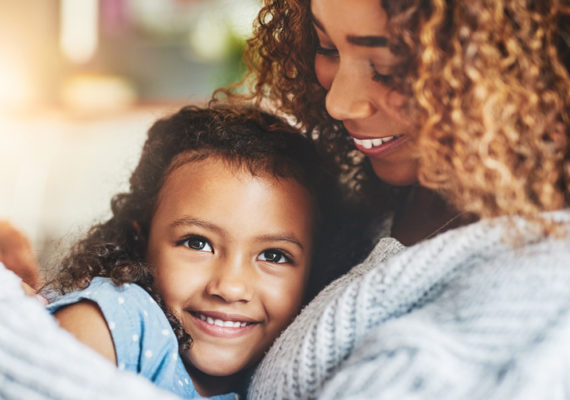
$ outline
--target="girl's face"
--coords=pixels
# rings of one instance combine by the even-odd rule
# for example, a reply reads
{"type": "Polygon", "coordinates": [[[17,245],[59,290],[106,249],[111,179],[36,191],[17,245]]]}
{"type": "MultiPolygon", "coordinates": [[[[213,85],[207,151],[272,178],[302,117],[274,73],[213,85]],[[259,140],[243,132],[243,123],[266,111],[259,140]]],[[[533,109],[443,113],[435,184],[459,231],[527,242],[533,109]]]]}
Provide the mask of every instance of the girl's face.
{"type": "MultiPolygon", "coordinates": [[[[253,177],[249,171],[237,170],[214,156],[204,160],[186,163],[169,174],[160,192],[157,208],[151,222],[147,252],[147,261],[154,269],[156,290],[193,339],[190,349],[183,357],[192,374],[192,368],[208,376],[229,376],[255,364],[262,356],[276,337],[292,320],[299,310],[310,267],[313,231],[313,201],[308,191],[294,179],[277,179],[264,175],[253,177]]],[[[200,386],[199,378],[192,376],[196,387],[201,394],[213,394],[211,388],[200,386]]]]}
{"type": "Polygon", "coordinates": [[[355,146],[369,158],[377,176],[386,182],[397,185],[406,185],[416,182],[418,165],[413,146],[409,136],[411,127],[405,115],[400,112],[405,100],[404,96],[389,88],[391,68],[398,60],[389,50],[386,29],[387,16],[380,4],[380,0],[311,0],[311,10],[314,28],[318,36],[319,42],[315,57],[315,71],[320,84],[327,90],[326,107],[329,114],[334,118],[343,122],[346,129],[354,140],[355,146]]]}

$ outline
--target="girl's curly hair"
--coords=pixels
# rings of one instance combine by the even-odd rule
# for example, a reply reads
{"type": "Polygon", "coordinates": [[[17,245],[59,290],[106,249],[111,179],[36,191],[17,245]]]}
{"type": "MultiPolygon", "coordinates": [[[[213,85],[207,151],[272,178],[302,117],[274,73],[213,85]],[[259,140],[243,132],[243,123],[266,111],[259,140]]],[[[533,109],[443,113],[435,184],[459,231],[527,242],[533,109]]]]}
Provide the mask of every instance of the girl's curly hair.
{"type": "MultiPolygon", "coordinates": [[[[421,160],[419,179],[423,185],[446,193],[450,201],[460,209],[481,216],[514,215],[536,216],[539,211],[559,208],[569,204],[570,169],[569,132],[570,81],[568,76],[570,33],[569,0],[544,0],[539,2],[528,0],[377,0],[388,15],[391,51],[401,60],[393,69],[392,88],[410,97],[404,111],[414,118],[418,133],[416,138],[421,160]]],[[[312,25],[309,0],[266,0],[255,24],[254,36],[248,43],[245,58],[251,72],[246,81],[250,83],[250,95],[260,101],[266,98],[284,112],[293,115],[302,126],[315,137],[320,149],[324,150],[358,188],[370,189],[374,177],[366,161],[356,155],[342,125],[328,115],[325,108],[325,91],[318,83],[314,70],[314,58],[317,41],[312,25]]]]}
{"type": "Polygon", "coordinates": [[[111,201],[112,216],[105,222],[93,226],[82,240],[78,241],[63,260],[59,272],[47,287],[62,293],[87,287],[93,278],[99,276],[111,278],[115,284],[136,283],[152,295],[163,308],[183,348],[190,344],[190,338],[153,289],[152,268],[145,261],[149,230],[161,188],[169,172],[181,164],[218,156],[232,168],[246,168],[253,176],[268,175],[277,178],[293,178],[305,187],[313,197],[315,206],[315,242],[305,301],[309,300],[327,283],[363,257],[372,244],[362,250],[362,238],[351,230],[352,222],[342,205],[334,177],[323,168],[313,143],[282,119],[248,106],[233,106],[217,104],[206,108],[188,106],[169,117],[158,120],[150,129],[138,164],[130,178],[129,192],[117,194],[111,201]]]}

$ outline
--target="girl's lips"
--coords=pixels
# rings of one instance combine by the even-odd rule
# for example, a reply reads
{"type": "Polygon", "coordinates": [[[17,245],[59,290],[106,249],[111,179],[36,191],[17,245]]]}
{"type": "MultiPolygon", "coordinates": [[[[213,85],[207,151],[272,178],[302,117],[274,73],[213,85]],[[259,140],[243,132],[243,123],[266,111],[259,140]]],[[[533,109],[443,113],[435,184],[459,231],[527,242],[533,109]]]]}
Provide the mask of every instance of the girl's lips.
{"type": "Polygon", "coordinates": [[[384,143],[379,143],[382,138],[360,138],[352,135],[354,143],[356,148],[368,157],[372,157],[375,158],[387,155],[396,149],[409,140],[409,136],[401,134],[403,135],[395,135],[395,138],[384,143]],[[373,148],[369,146],[370,141],[374,142],[373,148]]]}
{"type": "Polygon", "coordinates": [[[235,316],[230,317],[226,314],[207,312],[209,313],[189,312],[192,318],[193,324],[201,331],[209,335],[224,338],[235,338],[246,334],[254,328],[260,322],[255,322],[250,319],[245,317],[235,316]]]}

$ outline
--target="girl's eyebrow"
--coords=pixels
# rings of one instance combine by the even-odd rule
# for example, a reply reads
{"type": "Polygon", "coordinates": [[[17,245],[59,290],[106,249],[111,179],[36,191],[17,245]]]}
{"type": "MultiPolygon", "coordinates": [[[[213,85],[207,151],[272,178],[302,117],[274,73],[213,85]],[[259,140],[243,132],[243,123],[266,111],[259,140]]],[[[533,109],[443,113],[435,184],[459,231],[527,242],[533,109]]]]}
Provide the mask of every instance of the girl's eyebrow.
{"type": "MultiPolygon", "coordinates": [[[[346,40],[350,43],[358,46],[367,47],[386,47],[388,44],[388,39],[386,36],[378,35],[369,35],[361,36],[351,35],[347,35],[346,40]]],[[[323,25],[314,14],[311,13],[311,19],[314,25],[320,30],[324,33],[326,33],[326,30],[323,25]]]]}
{"type": "Polygon", "coordinates": [[[200,219],[188,216],[184,216],[177,219],[170,224],[170,227],[175,228],[175,227],[192,225],[190,226],[199,226],[215,232],[222,233],[225,231],[220,227],[207,221],[200,219]]]}
{"type": "Polygon", "coordinates": [[[283,241],[291,243],[295,245],[301,249],[301,250],[305,250],[303,245],[294,235],[290,234],[265,234],[267,235],[262,235],[257,237],[256,239],[260,241],[283,241]]]}

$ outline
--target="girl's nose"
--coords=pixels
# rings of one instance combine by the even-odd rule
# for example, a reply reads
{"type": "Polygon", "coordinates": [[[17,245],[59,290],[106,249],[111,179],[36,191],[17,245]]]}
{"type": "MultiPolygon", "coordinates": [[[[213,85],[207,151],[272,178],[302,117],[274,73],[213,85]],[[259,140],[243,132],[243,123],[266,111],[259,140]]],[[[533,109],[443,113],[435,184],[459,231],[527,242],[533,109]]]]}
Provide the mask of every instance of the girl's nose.
{"type": "Polygon", "coordinates": [[[220,265],[216,266],[208,283],[206,289],[207,294],[229,303],[234,302],[249,302],[252,298],[252,280],[247,271],[247,267],[243,261],[239,260],[231,261],[225,260],[221,260],[220,265]]]}
{"type": "Polygon", "coordinates": [[[329,88],[326,98],[326,108],[328,112],[334,119],[342,121],[344,120],[361,119],[371,116],[375,111],[374,105],[368,95],[369,87],[373,82],[366,80],[359,76],[359,72],[349,66],[345,66],[341,64],[338,68],[329,88]]]}

